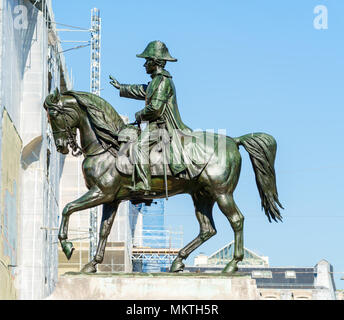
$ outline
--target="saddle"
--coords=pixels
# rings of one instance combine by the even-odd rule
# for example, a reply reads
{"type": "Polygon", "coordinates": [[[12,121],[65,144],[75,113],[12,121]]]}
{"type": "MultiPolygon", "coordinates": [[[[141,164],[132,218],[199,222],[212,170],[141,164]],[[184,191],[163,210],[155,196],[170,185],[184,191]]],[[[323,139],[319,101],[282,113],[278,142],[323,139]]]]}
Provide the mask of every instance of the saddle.
{"type": "MultiPolygon", "coordinates": [[[[163,146],[162,142],[158,142],[155,146],[153,146],[149,156],[150,158],[150,170],[152,176],[164,176],[164,166],[165,166],[167,176],[173,176],[170,168],[168,164],[166,166],[164,164],[163,146]]],[[[121,144],[121,146],[117,156],[116,167],[119,172],[125,175],[132,175],[133,173],[134,167],[132,153],[132,144],[121,144]]]]}
{"type": "MultiPolygon", "coordinates": [[[[203,170],[214,154],[214,152],[217,148],[218,136],[211,133],[203,132],[194,132],[187,137],[197,138],[200,141],[205,141],[206,136],[211,134],[213,135],[211,141],[214,141],[210,145],[199,143],[191,143],[190,138],[188,143],[183,143],[183,145],[181,153],[184,160],[188,158],[188,162],[186,162],[186,169],[180,171],[175,169],[175,165],[174,163],[171,171],[170,163],[164,164],[165,149],[166,147],[162,140],[158,142],[151,148],[149,156],[151,176],[164,176],[166,171],[167,176],[177,176],[188,180],[196,178],[203,170]]],[[[121,133],[119,141],[127,143],[121,143],[117,156],[116,167],[119,172],[125,175],[132,175],[134,170],[133,151],[134,153],[133,146],[135,142],[134,136],[129,136],[133,133],[125,129],[121,133]]],[[[174,138],[182,141],[186,140],[182,132],[178,132],[178,136],[174,138]]],[[[174,141],[172,136],[171,146],[175,145],[174,141]]]]}

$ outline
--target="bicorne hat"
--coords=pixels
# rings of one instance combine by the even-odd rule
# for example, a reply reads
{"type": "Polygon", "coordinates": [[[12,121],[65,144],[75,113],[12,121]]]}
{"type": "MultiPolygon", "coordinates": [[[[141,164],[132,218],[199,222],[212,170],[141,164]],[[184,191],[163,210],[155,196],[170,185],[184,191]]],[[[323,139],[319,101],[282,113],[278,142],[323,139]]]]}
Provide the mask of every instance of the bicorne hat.
{"type": "Polygon", "coordinates": [[[149,43],[145,49],[141,54],[137,54],[136,56],[140,58],[153,58],[167,61],[176,62],[177,60],[170,55],[168,49],[164,43],[160,41],[156,40],[149,43]]]}

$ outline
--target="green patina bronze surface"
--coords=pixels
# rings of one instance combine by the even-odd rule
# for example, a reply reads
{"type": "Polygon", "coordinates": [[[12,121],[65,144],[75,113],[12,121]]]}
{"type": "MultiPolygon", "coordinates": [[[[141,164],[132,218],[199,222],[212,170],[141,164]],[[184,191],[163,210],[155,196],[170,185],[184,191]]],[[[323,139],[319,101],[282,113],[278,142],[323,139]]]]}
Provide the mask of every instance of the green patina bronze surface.
{"type": "Polygon", "coordinates": [[[262,207],[269,220],[282,220],[278,206],[282,208],[278,198],[274,165],[277,145],[275,139],[270,135],[263,133],[252,133],[235,138],[218,135],[211,136],[204,132],[194,132],[182,122],[177,103],[175,87],[170,74],[164,68],[167,61],[177,61],[170,55],[166,46],[161,41],[152,41],[140,56],[146,59],[145,67],[152,80],[148,85],[123,85],[111,76],[111,84],[120,91],[121,96],[145,101],[144,108],[136,114],[136,124],[147,120],[148,126],[142,131],[133,125],[126,125],[112,106],[102,98],[86,92],[67,91],[61,94],[57,90],[46,98],[44,105],[53,133],[57,151],[67,155],[70,147],[74,155],[82,154],[84,158],[82,167],[86,185],[89,191],[78,199],[67,204],[62,212],[62,219],[58,237],[65,254],[69,260],[74,250],[72,243],[68,239],[68,227],[70,214],[103,204],[103,213],[97,252],[93,259],[83,267],[82,272],[93,273],[97,271],[96,265],[103,261],[107,238],[110,232],[120,202],[127,200],[149,203],[152,199],[181,194],[191,194],[200,228],[198,236],[178,252],[178,256],[171,265],[171,272],[178,272],[184,269],[183,261],[203,243],[216,234],[216,230],[212,214],[215,202],[229,222],[234,232],[234,256],[222,272],[231,275],[238,271],[237,265],[244,257],[243,234],[243,226],[244,218],[234,201],[233,194],[239,179],[241,164],[239,146],[243,146],[249,154],[255,174],[262,207]],[[120,164],[127,155],[133,162],[133,175],[128,175],[120,164]],[[155,174],[151,174],[151,156],[155,165],[155,174]],[[171,155],[167,164],[161,161],[166,154],[171,155]],[[213,138],[211,145],[204,144],[204,139],[213,138]],[[78,130],[80,135],[80,146],[75,137],[78,130]],[[148,162],[135,162],[136,158],[144,159],[148,162]]]}

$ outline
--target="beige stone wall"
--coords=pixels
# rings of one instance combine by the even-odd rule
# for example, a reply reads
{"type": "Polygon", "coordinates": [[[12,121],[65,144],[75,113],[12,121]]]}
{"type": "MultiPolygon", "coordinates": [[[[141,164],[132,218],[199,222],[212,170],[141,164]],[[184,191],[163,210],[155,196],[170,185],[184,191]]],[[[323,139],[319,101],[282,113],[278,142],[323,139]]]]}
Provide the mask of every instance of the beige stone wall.
{"type": "Polygon", "coordinates": [[[312,300],[313,298],[313,290],[311,289],[258,289],[260,299],[265,300],[312,300]]]}
{"type": "MultiPolygon", "coordinates": [[[[85,264],[89,263],[89,242],[86,241],[82,242],[75,242],[74,246],[75,250],[70,260],[68,260],[62,251],[61,247],[59,244],[58,262],[59,260],[58,275],[59,277],[67,272],[79,272],[85,264]]],[[[127,272],[132,270],[125,270],[126,263],[125,262],[126,247],[124,242],[107,242],[107,245],[104,257],[103,263],[97,265],[98,272],[127,272]]]]}
{"type": "Polygon", "coordinates": [[[14,267],[17,263],[18,235],[20,207],[20,159],[22,142],[6,110],[3,110],[1,127],[1,154],[0,165],[1,174],[0,215],[0,299],[16,299],[16,293],[14,288],[15,272],[14,267]]]}
{"type": "Polygon", "coordinates": [[[9,260],[5,258],[5,261],[0,260],[0,300],[15,300],[17,296],[16,293],[11,275],[8,269],[9,260]]]}
{"type": "Polygon", "coordinates": [[[178,275],[166,273],[154,274],[156,275],[130,274],[103,274],[91,275],[87,274],[65,275],[60,277],[56,288],[48,300],[144,300],[211,300],[217,299],[224,300],[258,300],[256,281],[248,277],[231,277],[219,275],[214,276],[199,274],[182,274],[178,275]]]}
{"type": "Polygon", "coordinates": [[[67,272],[79,272],[84,265],[89,262],[89,244],[86,242],[73,242],[73,245],[75,249],[71,258],[68,260],[63,252],[61,247],[59,243],[58,250],[58,277],[63,274],[67,272]]]}

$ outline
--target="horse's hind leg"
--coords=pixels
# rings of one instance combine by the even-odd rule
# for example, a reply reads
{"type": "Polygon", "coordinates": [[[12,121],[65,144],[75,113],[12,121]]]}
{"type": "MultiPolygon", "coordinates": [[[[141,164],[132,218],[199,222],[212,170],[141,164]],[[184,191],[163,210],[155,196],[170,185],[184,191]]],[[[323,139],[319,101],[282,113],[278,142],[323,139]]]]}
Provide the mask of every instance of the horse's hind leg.
{"type": "Polygon", "coordinates": [[[195,207],[196,216],[200,225],[200,232],[198,236],[192,241],[179,251],[177,258],[173,261],[170,272],[178,272],[183,270],[185,266],[182,261],[182,260],[187,258],[192,252],[211,237],[216,234],[216,231],[212,215],[212,211],[214,202],[211,198],[200,194],[198,194],[193,196],[194,205],[195,207]]]}
{"type": "Polygon", "coordinates": [[[118,207],[118,202],[113,202],[115,203],[104,204],[103,207],[102,221],[101,223],[99,235],[99,241],[96,254],[91,261],[82,268],[81,272],[90,273],[95,273],[97,270],[96,265],[102,262],[104,258],[105,250],[107,239],[109,235],[116,215],[118,207]]]}
{"type": "Polygon", "coordinates": [[[222,211],[229,221],[234,231],[235,238],[234,239],[234,253],[233,258],[225,267],[222,272],[228,273],[232,274],[238,270],[237,263],[243,260],[244,255],[243,238],[243,228],[244,218],[240,211],[237,207],[231,194],[223,194],[218,196],[217,197],[217,202],[221,211],[222,211]]]}

